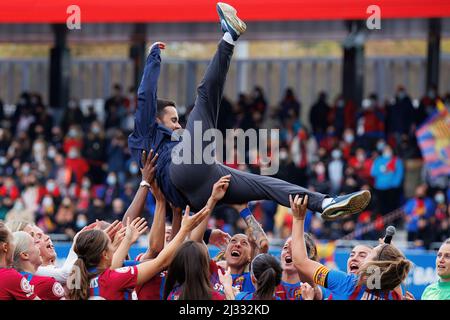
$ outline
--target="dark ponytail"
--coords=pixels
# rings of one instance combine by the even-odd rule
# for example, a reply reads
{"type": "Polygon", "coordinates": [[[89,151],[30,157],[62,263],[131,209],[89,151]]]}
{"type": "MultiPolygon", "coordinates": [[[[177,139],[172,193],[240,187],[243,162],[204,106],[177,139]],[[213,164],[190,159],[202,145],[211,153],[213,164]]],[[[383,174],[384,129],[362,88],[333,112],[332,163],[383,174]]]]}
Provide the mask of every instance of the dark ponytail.
{"type": "Polygon", "coordinates": [[[100,262],[102,252],[107,250],[109,242],[108,236],[102,230],[90,230],[81,233],[76,240],[74,247],[74,251],[78,256],[78,258],[74,264],[71,274],[68,279],[68,288],[70,288],[68,296],[72,300],[85,300],[89,299],[89,287],[91,279],[98,275],[98,272],[92,273],[88,271],[90,268],[97,267],[100,262]]]}
{"type": "Polygon", "coordinates": [[[252,263],[252,274],[256,279],[257,283],[256,284],[257,288],[254,295],[255,299],[260,300],[272,300],[274,293],[276,287],[280,284],[282,275],[282,269],[278,260],[274,257],[268,254],[260,254],[255,257],[252,263]]]}

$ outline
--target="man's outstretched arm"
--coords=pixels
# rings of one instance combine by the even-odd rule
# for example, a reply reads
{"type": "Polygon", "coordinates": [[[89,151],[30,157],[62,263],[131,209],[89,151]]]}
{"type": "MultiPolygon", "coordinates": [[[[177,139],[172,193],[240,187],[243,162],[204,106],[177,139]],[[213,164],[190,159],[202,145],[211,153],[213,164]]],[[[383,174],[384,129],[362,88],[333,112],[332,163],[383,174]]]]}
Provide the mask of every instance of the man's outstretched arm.
{"type": "Polygon", "coordinates": [[[150,132],[149,130],[152,124],[156,121],[157,103],[157,84],[160,73],[160,67],[161,63],[160,50],[165,48],[165,44],[161,42],[157,42],[152,45],[145,65],[142,79],[137,92],[138,98],[137,110],[135,116],[135,126],[133,134],[136,137],[144,137],[148,136],[150,132]]]}

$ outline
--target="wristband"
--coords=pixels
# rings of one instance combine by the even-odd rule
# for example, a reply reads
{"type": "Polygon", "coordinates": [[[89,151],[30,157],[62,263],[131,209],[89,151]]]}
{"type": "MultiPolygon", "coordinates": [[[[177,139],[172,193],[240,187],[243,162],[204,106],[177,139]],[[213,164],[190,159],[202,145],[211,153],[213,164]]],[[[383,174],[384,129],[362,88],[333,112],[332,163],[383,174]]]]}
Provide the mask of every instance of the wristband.
{"type": "Polygon", "coordinates": [[[143,187],[145,186],[146,187],[150,188],[151,186],[147,181],[143,180],[140,182],[140,186],[143,187]]]}
{"type": "Polygon", "coordinates": [[[251,211],[248,207],[244,209],[240,212],[240,216],[244,219],[245,219],[249,216],[253,214],[252,213],[251,211]]]}

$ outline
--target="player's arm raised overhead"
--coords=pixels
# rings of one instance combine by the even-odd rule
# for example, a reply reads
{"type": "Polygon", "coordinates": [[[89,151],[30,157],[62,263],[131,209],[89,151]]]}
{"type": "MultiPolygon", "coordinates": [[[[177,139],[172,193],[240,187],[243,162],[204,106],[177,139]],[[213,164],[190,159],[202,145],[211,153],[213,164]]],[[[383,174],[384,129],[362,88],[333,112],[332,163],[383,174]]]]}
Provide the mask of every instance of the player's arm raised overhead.
{"type": "Polygon", "coordinates": [[[151,184],[151,189],[156,201],[156,206],[155,210],[154,217],[148,238],[148,246],[147,250],[142,257],[141,260],[142,261],[155,258],[159,253],[163,250],[165,241],[165,228],[166,206],[166,201],[164,196],[159,188],[155,178],[151,184]]]}
{"type": "Polygon", "coordinates": [[[303,197],[296,195],[294,200],[290,194],[289,199],[293,215],[294,216],[292,232],[292,256],[294,264],[302,278],[304,279],[312,285],[314,285],[315,281],[314,276],[317,270],[324,266],[323,265],[313,260],[309,259],[307,252],[304,235],[304,223],[307,211],[308,196],[304,195],[303,197]]]}
{"type": "Polygon", "coordinates": [[[124,261],[128,255],[129,250],[131,246],[147,229],[147,223],[145,218],[137,218],[132,221],[128,218],[124,226],[118,233],[123,235],[117,235],[122,239],[118,247],[113,256],[111,267],[113,269],[119,268],[123,266],[124,261]]]}
{"type": "Polygon", "coordinates": [[[189,207],[186,207],[185,213],[182,220],[181,228],[173,240],[160,252],[156,258],[142,263],[137,266],[138,272],[137,285],[141,285],[149,280],[159,272],[167,268],[175,255],[175,252],[184,241],[190,232],[202,222],[208,216],[210,211],[206,206],[200,211],[193,216],[189,216],[189,207]]]}
{"type": "Polygon", "coordinates": [[[234,207],[240,212],[240,216],[243,218],[247,225],[246,233],[248,236],[252,246],[253,250],[252,258],[261,253],[267,253],[269,249],[269,242],[267,236],[264,231],[261,225],[257,220],[250,209],[249,209],[247,204],[243,205],[239,205],[234,207]]]}
{"type": "MultiPolygon", "coordinates": [[[[149,190],[148,186],[141,186],[138,190],[132,202],[129,207],[126,211],[122,220],[122,224],[126,224],[128,218],[132,221],[136,218],[140,216],[144,208],[148,194],[149,190]]],[[[155,175],[156,171],[156,163],[158,158],[158,154],[154,154],[152,149],[147,157],[146,150],[142,151],[141,161],[144,167],[141,169],[142,177],[143,182],[150,185],[154,180],[155,175]]]]}
{"type": "MultiPolygon", "coordinates": [[[[224,196],[229,186],[231,177],[229,174],[220,178],[213,186],[212,192],[210,198],[208,199],[207,206],[210,210],[211,213],[215,206],[224,196]]],[[[208,219],[205,219],[198,227],[193,230],[190,236],[190,240],[198,242],[203,242],[203,237],[207,228],[208,223],[208,219]]]]}
{"type": "Polygon", "coordinates": [[[137,92],[138,98],[137,109],[135,117],[135,126],[133,134],[136,137],[148,137],[150,126],[156,122],[157,104],[157,84],[160,73],[161,59],[160,54],[160,50],[165,48],[165,44],[161,42],[157,42],[152,45],[146,61],[143,74],[142,79],[137,92]]]}

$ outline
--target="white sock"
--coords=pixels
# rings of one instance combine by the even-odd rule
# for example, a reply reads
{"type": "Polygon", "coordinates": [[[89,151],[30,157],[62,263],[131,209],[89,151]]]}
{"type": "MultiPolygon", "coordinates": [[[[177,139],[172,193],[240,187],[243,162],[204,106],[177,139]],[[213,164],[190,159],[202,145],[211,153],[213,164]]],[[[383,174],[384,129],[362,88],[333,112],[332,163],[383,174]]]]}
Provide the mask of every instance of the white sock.
{"type": "Polygon", "coordinates": [[[323,200],[322,205],[322,209],[326,209],[324,208],[326,207],[332,202],[333,198],[329,197],[327,197],[323,200]]]}
{"type": "Polygon", "coordinates": [[[234,46],[235,44],[235,42],[232,37],[230,33],[229,32],[225,32],[223,38],[223,40],[230,44],[234,46]]]}

